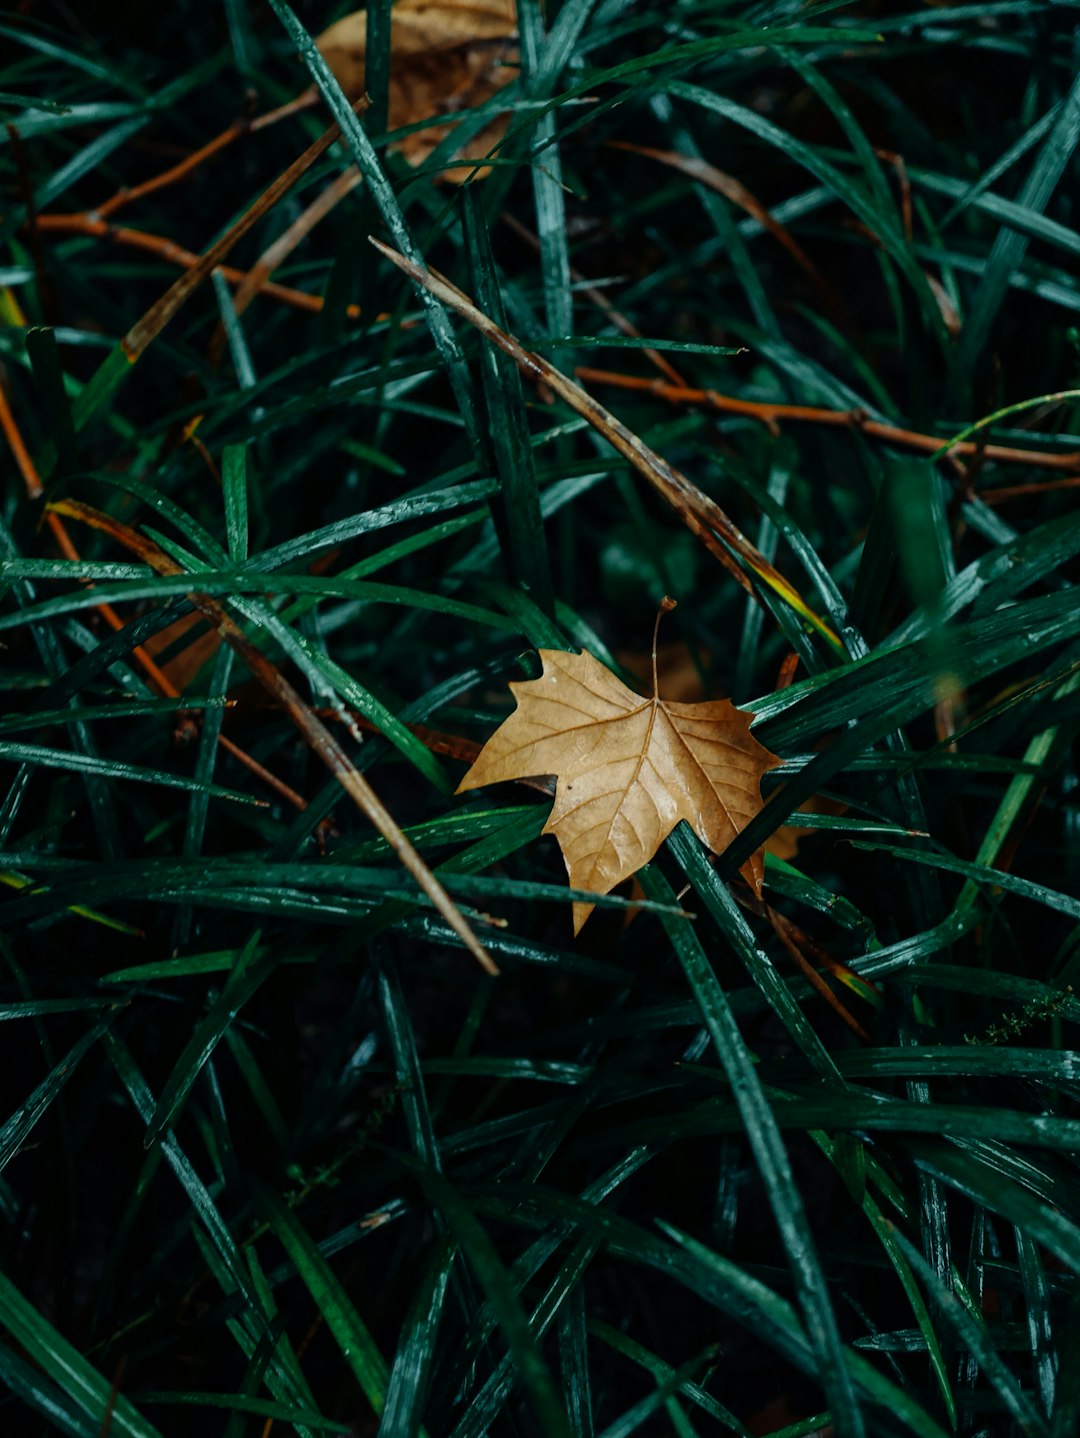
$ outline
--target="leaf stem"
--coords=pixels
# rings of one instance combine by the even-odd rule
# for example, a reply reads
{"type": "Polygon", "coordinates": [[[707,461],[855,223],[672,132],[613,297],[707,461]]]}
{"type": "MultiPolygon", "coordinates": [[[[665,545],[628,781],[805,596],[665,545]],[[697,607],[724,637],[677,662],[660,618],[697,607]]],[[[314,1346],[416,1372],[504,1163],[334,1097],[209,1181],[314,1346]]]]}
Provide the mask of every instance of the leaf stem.
{"type": "Polygon", "coordinates": [[[677,607],[677,601],[666,594],[662,599],[658,608],[654,625],[651,656],[652,662],[653,695],[654,701],[659,699],[657,665],[657,647],[659,626],[662,616],[677,607]]]}

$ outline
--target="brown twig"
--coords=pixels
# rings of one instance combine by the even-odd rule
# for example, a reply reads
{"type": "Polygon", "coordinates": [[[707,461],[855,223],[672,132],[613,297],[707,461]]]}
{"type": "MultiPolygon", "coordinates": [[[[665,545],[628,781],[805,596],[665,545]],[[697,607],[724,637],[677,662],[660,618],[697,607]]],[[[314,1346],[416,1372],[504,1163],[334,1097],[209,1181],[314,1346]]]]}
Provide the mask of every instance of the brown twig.
{"type": "MultiPolygon", "coordinates": [[[[435,729],[422,724],[407,723],[406,728],[431,752],[471,765],[476,761],[483,747],[479,742],[462,736],[435,729]]],[[[353,725],[362,730],[373,733],[380,733],[378,725],[357,711],[349,709],[320,708],[313,710],[320,719],[353,725]]],[[[530,788],[548,798],[554,797],[554,781],[549,778],[530,778],[515,779],[521,786],[530,788]]]]}
{"type": "MultiPolygon", "coordinates": [[[[340,126],[335,122],[268,186],[240,217],[169,289],[128,331],[121,343],[128,358],[133,364],[195,291],[222,262],[237,242],[255,226],[303,176],[340,136],[340,126]]],[[[359,114],[369,104],[365,96],[352,107],[359,114]]]]}
{"type": "Polygon", "coordinates": [[[850,321],[850,314],[845,304],[791,234],[741,181],[700,158],[683,155],[676,151],[653,148],[622,141],[610,141],[608,147],[641,155],[674,169],[720,194],[751,216],[782,246],[813,283],[837,315],[850,321]]]}
{"type": "Polygon", "coordinates": [[[757,597],[750,580],[734,556],[738,555],[748,569],[785,601],[789,606],[835,646],[841,642],[831,629],[810,609],[794,587],[740,531],[719,504],[637,436],[601,404],[541,356],[525,348],[516,338],[498,327],[472,300],[438,272],[423,267],[370,236],[369,241],[389,260],[415,282],[473,324],[488,341],[510,356],[523,372],[558,395],[612,445],[662,497],[689,528],[747,592],[757,597]]]}
{"type": "MultiPolygon", "coordinates": [[[[236,243],[288,192],[340,135],[339,126],[335,123],[279,175],[212,247],[200,256],[192,256],[186,271],[128,331],[120,343],[129,362],[136,361],[236,243]]],[[[42,484],[5,402],[6,416],[0,416],[32,498],[41,495],[42,484]]],[[[218,742],[301,811],[307,806],[303,798],[223,736],[218,742]]],[[[136,650],[141,664],[163,694],[180,698],[179,691],[147,653],[136,650]]],[[[50,506],[47,519],[64,553],[77,560],[78,554],[65,531],[57,511],[50,506]]],[[[106,604],[100,610],[113,629],[120,629],[124,621],[106,604]]],[[[368,103],[364,97],[353,107],[358,110],[368,103]]]]}
{"type": "MultiPolygon", "coordinates": [[[[652,394],[673,404],[699,404],[724,413],[742,415],[759,421],[776,433],[781,422],[804,422],[849,429],[864,435],[928,453],[940,452],[949,441],[939,437],[874,420],[861,410],[833,410],[825,408],[743,400],[708,389],[697,389],[590,367],[579,367],[574,373],[584,381],[652,394]]],[[[1080,471],[1080,452],[1054,453],[966,441],[949,446],[947,456],[971,457],[979,455],[988,460],[1068,471],[1080,471]]],[[[1002,491],[986,491],[987,498],[1002,491]]]]}
{"type": "Polygon", "coordinates": [[[226,736],[218,735],[218,745],[235,758],[254,775],[283,798],[301,813],[308,807],[307,801],[284,781],[267,769],[239,746],[226,736]]]}
{"type": "Polygon", "coordinates": [[[775,692],[791,687],[800,661],[800,655],[795,651],[789,651],[785,656],[780,665],[774,687],[775,692]]]}
{"type": "MultiPolygon", "coordinates": [[[[31,500],[39,499],[43,492],[42,483],[22,436],[2,385],[0,385],[0,425],[12,451],[31,500]]],[[[256,776],[300,811],[307,807],[306,800],[227,737],[220,734],[218,743],[256,776]]],[[[158,665],[145,647],[139,644],[131,652],[143,670],[147,678],[163,697],[177,699],[182,697],[182,692],[158,665]]],[[[80,555],[59,514],[49,509],[43,516],[62,554],[71,561],[79,561],[80,555]]],[[[102,602],[94,607],[113,631],[117,632],[124,627],[125,622],[112,605],[102,602]]]]}
{"type": "Polygon", "coordinates": [[[870,1043],[870,1036],[814,967],[803,951],[809,937],[796,925],[769,905],[764,905],[765,913],[779,940],[812,987],[856,1035],[866,1043],[870,1043]]]}
{"type": "Polygon", "coordinates": [[[239,118],[218,135],[174,165],[133,187],[122,187],[104,202],[82,213],[103,219],[107,219],[130,203],[189,178],[206,162],[240,138],[267,128],[283,119],[312,107],[318,101],[318,91],[312,86],[289,102],[250,120],[239,118]]]}
{"type": "MultiPolygon", "coordinates": [[[[239,318],[258,294],[265,291],[272,273],[279,268],[322,219],[362,182],[362,175],[356,166],[350,166],[335,178],[297,218],[263,253],[241,282],[233,299],[233,310],[239,318]]],[[[209,344],[209,361],[215,366],[219,361],[227,339],[224,324],[219,321],[209,344]]]]}
{"type": "MultiPolygon", "coordinates": [[[[403,866],[444,919],[486,971],[494,975],[498,970],[460,911],[363,776],[334,737],[281,671],[253,644],[222,605],[194,588],[188,598],[209,620],[275,702],[281,705],[311,749],[394,851],[403,866]]],[[[79,520],[113,537],[160,575],[185,575],[184,569],[149,539],[117,520],[78,501],[66,500],[51,506],[57,512],[79,520]]]]}
{"type": "Polygon", "coordinates": [[[191,176],[202,164],[250,131],[250,124],[239,119],[215,137],[175,165],[153,177],[131,188],[123,187],[107,200],[90,212],[103,219],[107,219],[127,205],[191,176]]]}
{"type": "Polygon", "coordinates": [[[980,491],[979,498],[985,503],[991,505],[1030,495],[1080,487],[1080,474],[1074,477],[1035,482],[1028,485],[1008,486],[997,487],[980,491]]]}
{"type": "MultiPolygon", "coordinates": [[[[98,238],[153,254],[166,262],[191,271],[199,262],[200,256],[165,237],[146,231],[114,225],[91,214],[85,214],[38,216],[37,229],[45,233],[80,235],[98,238]]],[[[266,282],[260,286],[260,293],[294,308],[310,313],[320,313],[324,303],[322,296],[272,282],[266,282]]],[[[221,264],[216,267],[229,284],[238,288],[248,280],[248,271],[221,264]]],[[[360,317],[360,307],[351,303],[346,309],[347,316],[354,320],[360,317]]]]}
{"type": "MultiPolygon", "coordinates": [[[[165,237],[111,224],[109,217],[132,200],[182,180],[241,135],[314,103],[314,91],[305,92],[287,105],[252,122],[238,121],[183,161],[133,189],[122,189],[94,211],[33,217],[31,227],[35,236],[45,233],[84,234],[145,250],[187,271],[124,337],[124,348],[133,361],[207,276],[217,268],[232,285],[251,286],[298,308],[318,312],[324,306],[321,297],[270,283],[257,267],[255,277],[221,263],[229,251],[311,167],[341,134],[336,122],[291,164],[208,251],[198,256],[165,237]]],[[[354,104],[353,109],[360,114],[369,104],[365,95],[354,104]]],[[[359,316],[359,307],[350,306],[347,311],[351,319],[359,316]]]]}
{"type": "MultiPolygon", "coordinates": [[[[35,465],[22,436],[2,384],[0,384],[0,424],[23,478],[28,496],[31,500],[38,500],[43,492],[43,486],[35,465]]],[[[77,562],[80,556],[60,517],[46,511],[45,520],[59,548],[66,558],[77,562]]],[[[166,697],[179,697],[176,691],[170,694],[168,680],[147,651],[140,645],[132,651],[146,673],[166,697]]],[[[124,622],[110,604],[102,603],[96,606],[97,610],[114,631],[123,627],[124,622]]]]}
{"type": "MultiPolygon", "coordinates": [[[[643,339],[640,330],[597,288],[589,283],[587,277],[571,265],[570,272],[572,280],[581,287],[581,292],[602,311],[611,323],[627,338],[643,339]]],[[[672,383],[679,385],[686,383],[677,369],[661,352],[651,348],[646,348],[641,351],[672,383]]],[[[503,222],[520,238],[536,251],[540,251],[540,239],[508,211],[501,216],[503,222]]]]}
{"type": "MultiPolygon", "coordinates": [[[[431,752],[457,760],[470,765],[476,761],[483,746],[478,742],[462,736],[435,729],[423,724],[407,723],[405,727],[431,752]]],[[[357,728],[373,734],[382,732],[377,724],[356,710],[321,707],[312,711],[324,721],[355,724],[357,728]]],[[[546,794],[551,794],[551,784],[537,780],[537,786],[546,794]]]]}
{"type": "Polygon", "coordinates": [[[913,209],[911,183],[904,157],[899,152],[878,148],[874,152],[877,157],[891,166],[896,174],[901,194],[901,215],[904,234],[908,243],[912,244],[914,240],[913,209]]]}
{"type": "Polygon", "coordinates": [[[43,486],[32,458],[22,436],[7,398],[4,386],[0,382],[0,425],[11,449],[17,466],[23,478],[28,495],[32,499],[38,499],[43,491],[43,486]]]}

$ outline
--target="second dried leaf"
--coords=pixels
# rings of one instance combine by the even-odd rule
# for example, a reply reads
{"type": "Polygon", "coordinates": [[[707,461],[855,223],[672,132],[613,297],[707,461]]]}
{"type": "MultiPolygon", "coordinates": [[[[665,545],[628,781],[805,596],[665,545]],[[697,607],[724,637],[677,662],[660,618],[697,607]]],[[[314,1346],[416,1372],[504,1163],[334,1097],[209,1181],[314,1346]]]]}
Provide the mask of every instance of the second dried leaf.
{"type": "MultiPolygon", "coordinates": [[[[439,119],[486,105],[515,75],[518,62],[516,0],[488,0],[482,4],[455,3],[451,0],[402,0],[392,8],[388,127],[392,131],[430,119],[433,123],[404,137],[394,146],[414,165],[420,165],[455,127],[453,122],[439,119]]],[[[321,33],[316,44],[344,91],[352,100],[360,97],[366,86],[367,14],[361,10],[345,17],[321,33]]],[[[478,160],[486,157],[506,132],[507,116],[500,113],[455,153],[457,160],[478,160]]],[[[464,165],[446,170],[445,177],[457,183],[478,174],[464,165]]]]}

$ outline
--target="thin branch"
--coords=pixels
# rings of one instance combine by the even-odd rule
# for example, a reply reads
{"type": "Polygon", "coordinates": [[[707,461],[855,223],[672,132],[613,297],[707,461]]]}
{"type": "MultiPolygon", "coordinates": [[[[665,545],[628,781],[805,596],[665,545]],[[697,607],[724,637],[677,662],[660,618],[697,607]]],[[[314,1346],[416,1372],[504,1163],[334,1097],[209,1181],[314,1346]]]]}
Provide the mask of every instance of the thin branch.
{"type": "MultiPolygon", "coordinates": [[[[28,496],[32,500],[40,499],[43,492],[42,482],[24,441],[2,385],[0,385],[0,426],[8,442],[24,480],[28,496]]],[[[307,807],[306,800],[226,736],[219,734],[218,743],[256,776],[300,811],[307,807]]],[[[176,699],[182,698],[182,692],[171,680],[143,645],[133,647],[132,654],[150,682],[163,697],[176,699]]],[[[47,508],[44,518],[62,554],[70,560],[78,562],[81,557],[59,514],[47,508]]],[[[111,605],[104,601],[94,607],[114,633],[120,631],[126,623],[111,605]]],[[[93,583],[88,581],[87,588],[94,588],[93,583]]]]}
{"type": "Polygon", "coordinates": [[[770,906],[764,905],[765,913],[779,940],[811,986],[825,1001],[848,1027],[865,1043],[870,1043],[870,1037],[865,1029],[851,1013],[806,956],[799,941],[808,938],[797,926],[770,906]]]}
{"type": "MultiPolygon", "coordinates": [[[[39,215],[36,226],[39,232],[86,236],[102,239],[153,254],[164,261],[186,270],[193,270],[200,260],[200,256],[169,239],[151,232],[113,225],[90,214],[39,215]]],[[[320,313],[325,303],[321,296],[272,282],[260,285],[260,293],[294,308],[310,313],[320,313]]],[[[238,287],[246,283],[250,272],[219,263],[217,268],[229,284],[238,287]]],[[[347,317],[354,320],[360,317],[360,307],[351,303],[346,310],[347,317]]]]}
{"type": "Polygon", "coordinates": [[[997,487],[980,491],[979,498],[985,503],[991,505],[1037,494],[1080,487],[1080,473],[1076,476],[1046,481],[1034,482],[1028,485],[1007,486],[997,487]]]}
{"type": "Polygon", "coordinates": [[[107,200],[89,212],[103,219],[109,218],[122,208],[135,201],[190,177],[201,165],[250,131],[250,124],[239,119],[218,135],[175,165],[153,177],[131,188],[123,187],[107,200]]]}
{"type": "Polygon", "coordinates": [[[313,107],[318,100],[318,91],[312,86],[289,102],[250,120],[242,119],[235,121],[217,136],[166,170],[132,187],[123,186],[104,202],[82,213],[90,217],[107,219],[123,208],[137,200],[190,178],[201,166],[242,137],[270,127],[285,118],[313,107]]]}
{"type": "MultiPolygon", "coordinates": [[[[0,385],[0,424],[23,478],[28,497],[33,501],[39,499],[43,493],[43,484],[22,435],[2,385],[0,385]]],[[[168,680],[145,648],[138,646],[132,651],[147,675],[166,697],[180,697],[175,689],[170,693],[168,680]]],[[[46,512],[45,520],[59,548],[66,558],[77,562],[80,556],[60,517],[52,512],[46,512]]],[[[123,627],[124,622],[110,604],[102,603],[95,608],[114,631],[123,627]]]]}
{"type": "Polygon", "coordinates": [[[417,284],[473,324],[487,340],[508,354],[526,375],[550,388],[597,430],[649,482],[745,590],[757,597],[747,575],[733,556],[738,555],[746,567],[835,647],[841,643],[829,626],[812,611],[795,588],[742,533],[717,502],[651,448],[602,405],[541,356],[525,348],[516,338],[499,328],[472,300],[438,272],[426,269],[370,236],[369,241],[389,260],[417,284]]]}
{"type": "MultiPolygon", "coordinates": [[[[604,313],[610,322],[627,338],[643,339],[641,332],[612,302],[600,289],[589,283],[587,277],[572,265],[570,271],[571,279],[581,287],[581,292],[604,313]]],[[[680,385],[686,383],[679,372],[664,354],[652,348],[643,348],[642,352],[673,384],[680,385]]],[[[538,253],[540,249],[540,238],[509,212],[503,212],[501,219],[514,233],[538,253]]]]}
{"type": "MultiPolygon", "coordinates": [[[[243,214],[153,306],[131,327],[120,343],[130,362],[134,362],[165,327],[194,291],[222,262],[229,252],[283,197],[340,136],[340,127],[336,121],[268,186],[243,214]]],[[[367,105],[366,97],[362,97],[352,108],[359,114],[367,105]]]]}
{"type": "MultiPolygon", "coordinates": [[[[351,166],[338,175],[263,253],[241,282],[233,299],[234,312],[239,318],[259,294],[265,291],[271,276],[325,217],[361,183],[363,176],[357,167],[351,166]]],[[[210,341],[209,356],[212,364],[218,364],[226,342],[225,325],[220,320],[210,341]]]]}
{"type": "MultiPolygon", "coordinates": [[[[369,783],[331,733],[277,667],[249,639],[225,608],[212,598],[193,589],[188,598],[212,622],[258,682],[282,706],[306,742],[391,847],[401,863],[463,943],[488,973],[499,972],[454,902],[389,813],[369,783]]],[[[79,520],[112,536],[160,575],[183,575],[187,572],[147,538],[123,523],[78,501],[66,500],[52,506],[53,510],[79,520]]]]}
{"type": "Polygon", "coordinates": [[[787,252],[813,283],[836,314],[849,323],[851,318],[848,308],[789,231],[741,181],[700,158],[684,155],[676,151],[653,148],[622,141],[609,141],[607,147],[641,155],[674,169],[720,194],[755,219],[787,252]]]}
{"type": "Polygon", "coordinates": [[[652,394],[673,404],[697,404],[728,414],[742,415],[759,421],[776,433],[781,422],[804,422],[852,430],[863,435],[927,453],[961,457],[976,457],[1007,463],[1016,463],[1071,472],[1080,472],[1080,451],[1058,453],[965,441],[950,445],[941,437],[899,427],[872,419],[862,409],[843,410],[743,400],[711,390],[672,385],[659,380],[635,377],[612,371],[582,367],[574,372],[584,381],[652,394]]]}

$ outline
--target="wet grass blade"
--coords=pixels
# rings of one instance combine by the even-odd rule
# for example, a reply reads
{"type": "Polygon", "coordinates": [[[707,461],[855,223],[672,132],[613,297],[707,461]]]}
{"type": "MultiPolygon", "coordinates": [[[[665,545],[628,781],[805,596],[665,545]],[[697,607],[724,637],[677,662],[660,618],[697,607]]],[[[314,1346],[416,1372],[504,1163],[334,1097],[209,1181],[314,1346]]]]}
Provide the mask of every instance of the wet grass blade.
{"type": "Polygon", "coordinates": [[[274,1192],[264,1185],[259,1187],[259,1203],[272,1229],[284,1247],[372,1409],[378,1415],[385,1404],[388,1377],[386,1365],[361,1317],[338,1279],[302,1224],[274,1192]]]}
{"type": "Polygon", "coordinates": [[[26,1141],[35,1126],[54,1101],[81,1061],[108,1028],[108,1021],[104,1021],[85,1034],[0,1128],[0,1172],[4,1169],[26,1141]]]}
{"type": "MultiPolygon", "coordinates": [[[[983,272],[981,284],[974,298],[962,340],[962,356],[970,370],[975,365],[984,348],[1005,295],[1010,277],[1022,262],[1028,243],[1027,236],[1015,230],[1003,229],[998,235],[983,272]]],[[[1016,203],[1036,215],[1042,213],[1067,167],[1080,138],[1080,79],[1073,85],[1026,178],[1016,203]]]]}
{"type": "MultiPolygon", "coordinates": [[[[486,407],[490,425],[488,436],[501,489],[496,522],[497,533],[505,544],[504,555],[508,576],[520,585],[545,614],[554,614],[554,601],[546,537],[540,508],[533,449],[530,439],[523,389],[518,369],[504,352],[488,347],[481,360],[486,407]]],[[[501,325],[505,324],[502,299],[483,207],[474,187],[466,187],[462,199],[463,230],[474,288],[483,307],[501,325]]]]}
{"type": "Polygon", "coordinates": [[[116,1392],[106,1378],[92,1366],[80,1352],[49,1323],[5,1275],[0,1272],[0,1324],[41,1370],[98,1431],[108,1423],[111,1431],[126,1438],[161,1438],[159,1430],[141,1414],[124,1395],[116,1392]]]}
{"type": "MultiPolygon", "coordinates": [[[[756,1075],[752,1060],[721,988],[691,927],[677,920],[668,920],[664,924],[731,1087],[769,1199],[791,1270],[833,1418],[839,1432],[854,1438],[865,1430],[840,1342],[839,1332],[814,1247],[805,1212],[776,1123],[756,1075]]],[[[646,895],[659,902],[671,902],[675,895],[655,867],[642,871],[640,878],[646,895]]]]}
{"type": "Polygon", "coordinates": [[[441,1213],[485,1292],[513,1355],[520,1380],[530,1396],[536,1420],[549,1438],[571,1438],[566,1411],[551,1374],[533,1337],[515,1285],[484,1228],[462,1195],[442,1175],[427,1167],[410,1165],[429,1200],[441,1213]]]}

